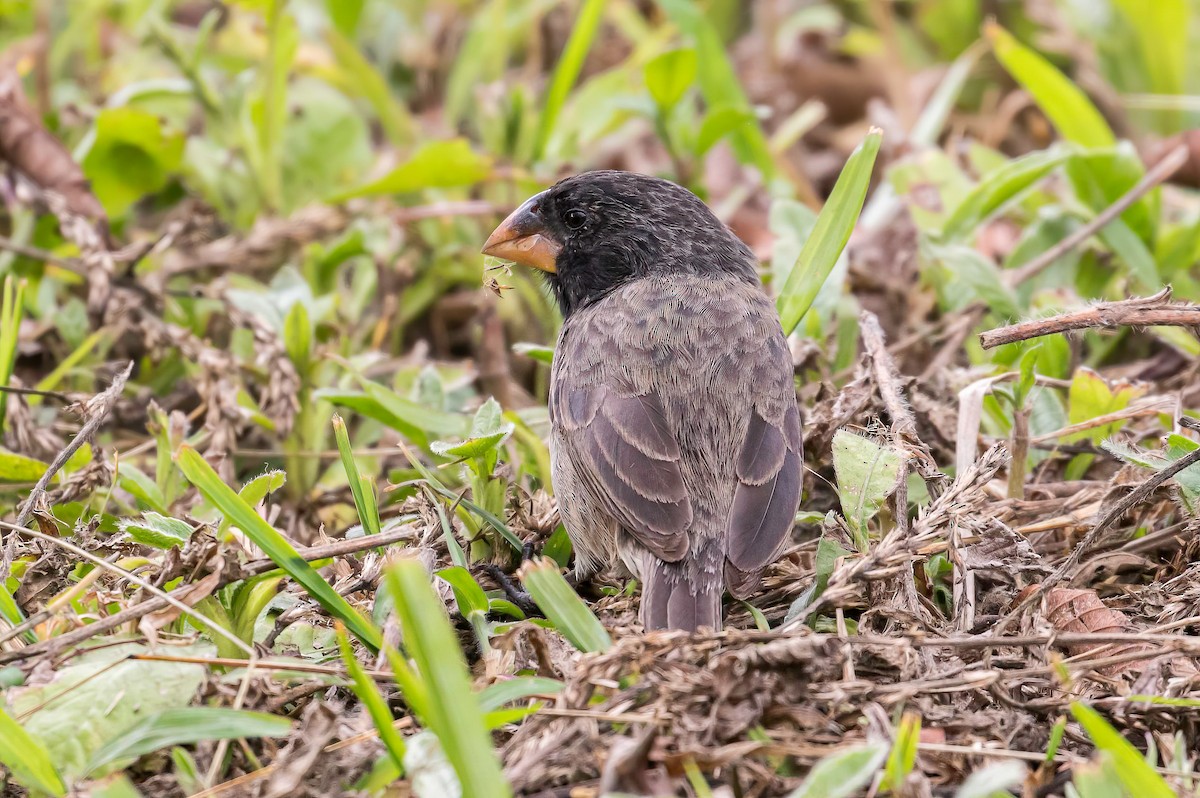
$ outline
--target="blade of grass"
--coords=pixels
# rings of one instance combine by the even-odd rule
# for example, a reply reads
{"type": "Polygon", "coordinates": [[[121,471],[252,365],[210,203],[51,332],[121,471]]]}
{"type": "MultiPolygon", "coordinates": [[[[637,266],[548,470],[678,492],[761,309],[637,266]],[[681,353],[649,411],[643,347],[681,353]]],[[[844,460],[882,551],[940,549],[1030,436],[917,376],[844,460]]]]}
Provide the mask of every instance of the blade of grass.
{"type": "Polygon", "coordinates": [[[1146,761],[1138,750],[1131,744],[1096,711],[1081,702],[1072,702],[1070,706],[1071,713],[1084,729],[1100,751],[1111,757],[1116,773],[1128,794],[1144,798],[1172,798],[1176,793],[1146,761]]]}
{"type": "Polygon", "coordinates": [[[777,307],[785,335],[790,335],[806,314],[835,265],[849,239],[863,205],[874,164],[882,139],[882,131],[873,128],[863,142],[850,156],[798,257],[778,296],[777,307]]]}
{"type": "Polygon", "coordinates": [[[538,561],[529,561],[521,568],[519,575],[523,584],[542,610],[560,632],[579,650],[585,652],[603,652],[613,644],[607,632],[596,617],[561,575],[558,564],[546,557],[538,561]]]}
{"type": "Polygon", "coordinates": [[[305,589],[331,615],[344,623],[349,630],[373,651],[378,651],[382,641],[380,632],[339,594],[303,559],[283,536],[260,516],[241,497],[225,484],[201,455],[188,445],[183,445],[177,456],[177,461],[186,478],[199,490],[204,497],[235,524],[274,562],[305,589]]]}
{"type": "Polygon", "coordinates": [[[392,713],[372,678],[368,677],[364,669],[354,656],[344,626],[337,622],[336,629],[339,648],[343,661],[352,680],[351,688],[366,709],[380,737],[393,761],[403,774],[403,763],[406,747],[403,737],[395,727],[392,713]]]}
{"type": "MultiPolygon", "coordinates": [[[[9,386],[14,366],[19,335],[19,329],[25,284],[23,280],[16,282],[10,274],[5,279],[3,289],[3,299],[0,305],[0,385],[9,386]]],[[[6,418],[6,404],[5,397],[0,397],[0,430],[4,429],[6,418]]]]}
{"type": "Polygon", "coordinates": [[[543,157],[545,148],[569,93],[581,71],[603,16],[606,0],[585,0],[560,58],[556,66],[544,102],[533,157],[536,162],[543,157]]]}
{"type": "Polygon", "coordinates": [[[431,586],[429,574],[416,559],[406,559],[398,562],[387,571],[386,577],[393,595],[405,645],[429,691],[426,721],[437,736],[448,759],[458,775],[464,794],[478,798],[509,798],[511,791],[504,778],[476,695],[473,691],[465,660],[442,603],[431,586]]]}
{"type": "Polygon", "coordinates": [[[0,762],[12,772],[14,781],[27,788],[58,797],[66,795],[67,788],[44,746],[24,729],[4,709],[0,707],[0,762]]]}
{"type": "Polygon", "coordinates": [[[368,534],[380,534],[381,525],[376,502],[373,482],[360,473],[354,458],[345,423],[341,416],[335,414],[332,421],[337,446],[342,464],[344,468],[358,514],[364,529],[368,534]]]}

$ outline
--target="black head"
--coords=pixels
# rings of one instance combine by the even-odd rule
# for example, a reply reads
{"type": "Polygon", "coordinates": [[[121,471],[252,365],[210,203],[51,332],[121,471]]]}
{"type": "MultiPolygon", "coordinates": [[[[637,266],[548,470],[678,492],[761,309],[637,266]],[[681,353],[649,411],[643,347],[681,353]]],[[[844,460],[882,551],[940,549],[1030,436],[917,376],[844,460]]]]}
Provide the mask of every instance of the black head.
{"type": "Polygon", "coordinates": [[[630,172],[596,171],[570,177],[526,201],[490,237],[483,252],[544,270],[565,316],[597,300],[625,282],[649,276],[684,273],[700,276],[734,276],[757,282],[756,261],[749,249],[721,223],[696,195],[670,181],[630,172]]]}

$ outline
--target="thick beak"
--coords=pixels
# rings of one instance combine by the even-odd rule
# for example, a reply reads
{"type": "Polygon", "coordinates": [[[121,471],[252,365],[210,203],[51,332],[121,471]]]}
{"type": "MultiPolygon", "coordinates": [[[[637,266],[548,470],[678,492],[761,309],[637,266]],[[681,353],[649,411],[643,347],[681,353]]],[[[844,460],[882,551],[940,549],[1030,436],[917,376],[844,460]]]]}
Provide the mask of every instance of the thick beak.
{"type": "Polygon", "coordinates": [[[488,238],[482,250],[483,254],[504,259],[552,273],[556,272],[556,258],[563,246],[551,237],[538,213],[541,193],[529,199],[505,219],[488,238]]]}

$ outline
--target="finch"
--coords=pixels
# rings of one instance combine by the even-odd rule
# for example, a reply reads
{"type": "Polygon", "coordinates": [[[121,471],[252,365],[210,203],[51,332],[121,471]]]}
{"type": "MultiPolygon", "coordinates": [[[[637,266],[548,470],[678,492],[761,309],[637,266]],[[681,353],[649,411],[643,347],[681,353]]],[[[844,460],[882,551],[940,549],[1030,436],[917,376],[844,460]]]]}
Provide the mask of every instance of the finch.
{"type": "Polygon", "coordinates": [[[644,585],[639,615],[645,629],[721,629],[723,592],[742,599],[751,594],[792,529],[802,487],[802,437],[790,352],[773,303],[764,290],[753,254],[693,193],[667,180],[621,171],[595,171],[571,177],[528,199],[491,234],[482,253],[542,270],[564,317],[553,363],[549,393],[551,476],[563,521],[575,549],[577,573],[583,577],[609,565],[622,565],[644,585]]]}

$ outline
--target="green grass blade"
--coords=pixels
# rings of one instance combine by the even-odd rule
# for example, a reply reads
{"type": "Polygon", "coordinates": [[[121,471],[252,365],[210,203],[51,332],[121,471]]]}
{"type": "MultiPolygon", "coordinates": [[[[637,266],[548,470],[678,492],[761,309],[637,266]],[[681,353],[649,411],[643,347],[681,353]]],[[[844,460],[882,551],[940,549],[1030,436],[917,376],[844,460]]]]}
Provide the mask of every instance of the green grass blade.
{"type": "Polygon", "coordinates": [[[248,504],[224,483],[208,463],[191,446],[183,445],[177,456],[177,461],[186,478],[199,490],[204,497],[236,525],[274,562],[305,589],[330,615],[343,622],[350,631],[372,650],[378,651],[382,641],[380,632],[339,594],[305,561],[301,558],[292,545],[248,504]]]}
{"type": "Polygon", "coordinates": [[[814,766],[800,786],[788,798],[845,798],[856,794],[872,780],[887,756],[889,748],[885,743],[874,742],[841,750],[826,756],[814,766]]]}
{"type": "Polygon", "coordinates": [[[1131,744],[1096,711],[1081,702],[1071,702],[1070,711],[1087,733],[1098,749],[1110,757],[1117,775],[1128,794],[1142,798],[1171,798],[1177,794],[1146,761],[1138,750],[1131,744]]]}
{"type": "Polygon", "coordinates": [[[543,557],[540,561],[525,563],[520,572],[521,581],[542,610],[555,626],[578,650],[586,652],[603,652],[611,646],[611,638],[593,613],[564,579],[556,563],[543,557]]]}
{"type": "Polygon", "coordinates": [[[355,657],[343,626],[339,624],[337,630],[338,645],[343,661],[352,680],[351,688],[367,710],[380,738],[397,767],[403,772],[403,764],[406,747],[403,737],[395,727],[392,713],[373,680],[367,674],[355,657]]]}
{"type": "Polygon", "coordinates": [[[509,798],[511,791],[504,778],[476,695],[473,690],[463,654],[442,603],[431,586],[429,574],[416,559],[405,559],[396,563],[386,574],[402,630],[404,643],[429,691],[426,721],[441,743],[444,753],[458,775],[464,794],[476,798],[509,798]]]}
{"type": "Polygon", "coordinates": [[[1032,97],[1042,111],[1065,139],[1088,148],[1107,148],[1116,146],[1116,137],[1106,121],[1088,97],[1066,76],[1042,56],[1019,42],[1005,29],[994,23],[986,26],[985,32],[1001,65],[1032,97]]]}
{"type": "Polygon", "coordinates": [[[394,675],[394,679],[411,711],[421,723],[428,725],[429,709],[429,697],[428,688],[402,654],[390,646],[385,645],[384,652],[394,675]]]}
{"type": "Polygon", "coordinates": [[[11,771],[16,782],[29,789],[55,796],[64,796],[67,792],[67,788],[44,746],[24,729],[4,709],[0,708],[0,763],[11,771]]]}
{"type": "Polygon", "coordinates": [[[1069,154],[1066,150],[1052,149],[1028,154],[1010,161],[984,175],[951,213],[943,227],[943,237],[947,239],[961,238],[972,235],[982,221],[1045,177],[1056,168],[1065,162],[1069,154]]]}
{"type": "Polygon", "coordinates": [[[374,493],[374,485],[362,475],[356,464],[344,420],[338,415],[334,415],[332,422],[337,446],[359,517],[365,531],[369,534],[380,534],[381,525],[374,493]]]}
{"type": "Polygon", "coordinates": [[[563,52],[557,64],[545,98],[533,157],[535,161],[541,159],[548,141],[569,93],[581,71],[603,16],[606,0],[585,0],[563,52]]]}
{"type": "Polygon", "coordinates": [[[779,292],[777,306],[785,334],[791,334],[809,309],[844,249],[862,209],[876,157],[882,140],[882,132],[874,128],[849,158],[798,257],[796,262],[779,292]]]}
{"type": "MultiPolygon", "coordinates": [[[[13,275],[5,278],[3,289],[3,299],[0,305],[0,385],[8,387],[13,372],[18,341],[25,281],[15,282],[13,275]]],[[[0,396],[0,430],[4,429],[6,418],[6,404],[5,397],[0,396]]]]}
{"type": "Polygon", "coordinates": [[[96,751],[88,762],[85,773],[90,774],[108,765],[124,760],[132,760],[147,754],[174,746],[214,740],[287,736],[291,730],[291,722],[288,718],[261,712],[204,706],[200,707],[185,707],[162,711],[146,718],[96,751]]]}

